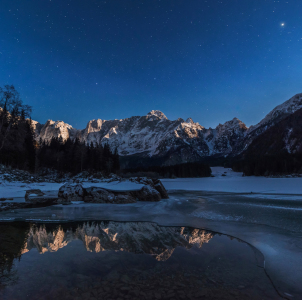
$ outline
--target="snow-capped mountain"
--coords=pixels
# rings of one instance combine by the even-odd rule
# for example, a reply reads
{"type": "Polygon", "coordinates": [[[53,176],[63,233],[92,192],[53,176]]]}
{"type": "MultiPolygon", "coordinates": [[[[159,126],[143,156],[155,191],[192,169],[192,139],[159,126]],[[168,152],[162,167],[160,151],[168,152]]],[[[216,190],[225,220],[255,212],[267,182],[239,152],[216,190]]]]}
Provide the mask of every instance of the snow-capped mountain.
{"type": "Polygon", "coordinates": [[[70,125],[61,121],[57,121],[55,122],[51,120],[49,120],[43,125],[40,124],[40,123],[33,121],[33,126],[37,134],[38,133],[37,137],[40,139],[40,138],[44,141],[48,142],[54,137],[60,137],[64,140],[69,139],[67,138],[75,139],[79,131],[75,129],[70,125]]]}
{"type": "Polygon", "coordinates": [[[36,123],[34,125],[38,139],[49,141],[53,137],[60,137],[64,140],[77,138],[87,143],[99,143],[103,144],[108,143],[112,149],[117,148],[120,155],[125,156],[138,155],[142,157],[165,157],[165,164],[171,164],[197,160],[201,157],[213,155],[227,155],[231,153],[236,142],[244,136],[247,130],[246,125],[236,118],[223,124],[219,124],[215,129],[206,129],[198,123],[196,123],[190,118],[185,121],[180,118],[173,121],[169,120],[163,113],[157,110],[153,110],[145,116],[139,116],[118,120],[111,120],[107,121],[101,119],[89,121],[84,130],[76,130],[69,125],[61,121],[56,122],[49,120],[43,126],[36,123]]]}
{"type": "Polygon", "coordinates": [[[267,116],[256,125],[249,128],[240,120],[236,118],[212,128],[207,129],[195,122],[190,117],[185,121],[180,118],[176,120],[169,120],[161,111],[153,110],[145,116],[134,116],[126,119],[104,120],[99,119],[89,121],[85,129],[78,130],[67,124],[62,121],[56,121],[48,120],[44,125],[34,122],[34,126],[37,138],[48,141],[53,137],[61,137],[64,141],[68,138],[74,139],[79,138],[82,142],[95,144],[99,143],[103,144],[108,143],[112,149],[117,148],[120,155],[133,161],[140,159],[144,163],[142,159],[157,159],[157,164],[163,164],[168,165],[186,162],[193,162],[209,156],[220,157],[234,156],[239,154],[248,148],[252,141],[268,129],[296,111],[302,107],[302,94],[298,94],[287,101],[273,109],[267,116]]]}

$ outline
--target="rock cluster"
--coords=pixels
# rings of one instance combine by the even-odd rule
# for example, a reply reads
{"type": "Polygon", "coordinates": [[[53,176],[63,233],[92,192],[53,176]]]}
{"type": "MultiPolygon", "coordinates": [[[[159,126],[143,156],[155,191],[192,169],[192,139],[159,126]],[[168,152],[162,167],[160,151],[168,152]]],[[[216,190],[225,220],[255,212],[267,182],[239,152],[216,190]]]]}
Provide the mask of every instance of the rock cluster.
{"type": "Polygon", "coordinates": [[[85,189],[85,195],[82,200],[86,202],[97,203],[115,203],[119,204],[126,203],[132,203],[136,202],[136,200],[131,194],[131,192],[122,192],[112,191],[102,188],[94,187],[89,188],[85,189]]]}
{"type": "MultiPolygon", "coordinates": [[[[118,204],[133,203],[137,201],[149,201],[153,202],[168,198],[168,194],[166,190],[160,180],[155,179],[139,178],[131,178],[130,181],[135,183],[144,185],[141,189],[139,185],[137,190],[123,191],[115,191],[107,189],[100,187],[96,187],[92,186],[85,189],[81,183],[68,183],[64,185],[59,189],[58,198],[59,198],[58,203],[69,203],[72,201],[81,201],[95,203],[114,203],[118,204]]],[[[119,180],[118,176],[114,180],[119,180]]]]}
{"type": "Polygon", "coordinates": [[[0,165],[0,181],[7,182],[22,182],[27,184],[39,182],[54,182],[58,183],[63,182],[69,179],[70,178],[69,174],[65,174],[63,175],[58,172],[54,170],[47,170],[45,169],[39,172],[40,173],[33,174],[27,171],[15,169],[9,168],[11,167],[5,167],[4,165],[0,165]]]}

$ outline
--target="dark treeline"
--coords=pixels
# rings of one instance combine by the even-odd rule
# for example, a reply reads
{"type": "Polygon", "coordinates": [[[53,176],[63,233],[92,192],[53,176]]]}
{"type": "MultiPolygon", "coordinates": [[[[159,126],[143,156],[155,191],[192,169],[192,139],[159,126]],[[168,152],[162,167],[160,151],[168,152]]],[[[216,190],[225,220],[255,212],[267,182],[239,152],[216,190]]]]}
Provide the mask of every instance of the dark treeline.
{"type": "Polygon", "coordinates": [[[253,176],[251,175],[260,176],[264,176],[277,175],[297,173],[302,173],[302,154],[289,154],[285,153],[283,154],[273,155],[253,156],[249,156],[234,162],[233,163],[232,167],[234,171],[241,172],[248,176],[253,176]]]}
{"type": "Polygon", "coordinates": [[[36,172],[41,169],[48,168],[57,170],[61,172],[70,172],[74,174],[84,171],[99,172],[103,172],[104,174],[115,173],[120,167],[117,149],[113,152],[108,145],[97,145],[81,143],[78,139],[72,140],[68,139],[64,141],[60,138],[54,138],[48,143],[40,141],[38,144],[35,139],[35,135],[30,116],[32,110],[30,106],[23,104],[19,94],[12,85],[7,85],[0,89],[0,163],[15,168],[26,170],[32,172],[36,172]]]}
{"type": "Polygon", "coordinates": [[[83,171],[98,172],[102,172],[106,174],[115,173],[120,169],[119,160],[117,149],[112,153],[108,144],[103,145],[95,145],[92,143],[88,145],[76,138],[73,142],[70,138],[63,142],[62,138],[54,138],[48,143],[40,141],[38,150],[37,151],[37,164],[39,168],[43,167],[57,170],[61,172],[69,172],[76,174],[83,171]]]}
{"type": "Polygon", "coordinates": [[[4,88],[0,88],[0,163],[17,168],[33,171],[35,167],[35,153],[37,145],[34,139],[34,133],[31,124],[31,119],[29,119],[31,111],[31,107],[23,104],[18,93],[13,86],[6,85],[4,88]]]}
{"type": "Polygon", "coordinates": [[[123,170],[123,173],[147,173],[149,172],[156,173],[161,177],[167,178],[176,177],[184,178],[193,177],[207,177],[211,176],[211,168],[206,164],[198,162],[190,162],[186,163],[168,166],[152,166],[144,168],[143,167],[134,169],[123,170]]]}
{"type": "Polygon", "coordinates": [[[247,175],[265,176],[290,174],[295,173],[302,173],[302,145],[301,141],[302,131],[302,109],[299,109],[282,120],[269,128],[263,133],[253,140],[245,152],[232,163],[232,168],[236,171],[240,171],[247,175]]]}

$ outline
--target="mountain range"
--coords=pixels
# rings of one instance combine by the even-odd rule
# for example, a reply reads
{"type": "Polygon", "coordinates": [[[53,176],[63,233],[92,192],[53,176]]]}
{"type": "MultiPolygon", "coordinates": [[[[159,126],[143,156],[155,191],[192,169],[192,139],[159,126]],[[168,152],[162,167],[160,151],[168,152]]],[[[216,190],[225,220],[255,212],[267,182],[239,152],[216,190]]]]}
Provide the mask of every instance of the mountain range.
{"type": "MultiPolygon", "coordinates": [[[[176,120],[169,120],[161,111],[155,110],[150,111],[146,116],[134,116],[126,119],[104,120],[99,119],[89,121],[85,129],[79,130],[62,121],[55,121],[49,120],[44,124],[33,121],[37,141],[41,139],[48,142],[54,137],[60,137],[64,140],[77,138],[81,141],[89,144],[108,143],[112,150],[117,148],[124,168],[136,166],[140,164],[145,165],[151,164],[168,165],[197,161],[207,158],[234,157],[253,147],[253,142],[266,133],[271,132],[276,128],[280,131],[279,123],[293,115],[302,108],[302,93],[296,95],[282,104],[277,106],[270,112],[257,124],[248,128],[243,122],[236,118],[219,125],[215,128],[206,128],[189,118],[185,120],[180,118],[176,120]]],[[[298,144],[292,139],[297,139],[297,129],[291,128],[297,126],[297,122],[292,122],[292,127],[283,125],[287,128],[280,136],[284,149],[292,154],[302,147],[292,146],[298,144]]]]}

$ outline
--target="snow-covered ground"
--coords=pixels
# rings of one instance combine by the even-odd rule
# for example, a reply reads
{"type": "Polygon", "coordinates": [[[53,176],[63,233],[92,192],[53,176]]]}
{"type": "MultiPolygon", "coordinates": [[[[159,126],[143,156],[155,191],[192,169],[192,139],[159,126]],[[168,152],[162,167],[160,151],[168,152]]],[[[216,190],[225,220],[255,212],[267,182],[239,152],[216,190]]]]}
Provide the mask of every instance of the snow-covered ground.
{"type": "MultiPolygon", "coordinates": [[[[189,191],[205,191],[218,192],[247,193],[246,197],[253,197],[264,198],[268,197],[276,199],[289,200],[300,199],[302,196],[302,178],[271,178],[251,176],[243,178],[242,173],[235,172],[228,168],[218,167],[212,167],[212,174],[214,177],[200,178],[188,178],[166,179],[162,179],[163,184],[168,191],[184,190],[189,191]]],[[[64,183],[53,183],[49,182],[31,183],[25,183],[17,181],[13,182],[3,181],[0,184],[0,198],[24,198],[27,189],[39,189],[48,195],[54,195],[64,183]]],[[[127,191],[140,189],[143,185],[128,181],[113,181],[109,182],[105,180],[93,181],[95,182],[87,181],[81,182],[85,188],[93,186],[104,188],[114,191],[127,191]]]]}
{"type": "Polygon", "coordinates": [[[176,190],[199,191],[227,192],[240,193],[288,194],[302,194],[302,178],[271,178],[251,176],[242,177],[242,173],[235,172],[228,168],[218,167],[212,167],[212,174],[216,177],[200,178],[189,178],[167,179],[162,179],[163,184],[168,191],[176,190]]]}
{"type": "Polygon", "coordinates": [[[93,187],[97,187],[104,188],[108,190],[115,191],[128,191],[139,190],[144,186],[143,184],[139,184],[134,182],[126,181],[118,182],[120,181],[104,182],[92,183],[88,181],[87,182],[83,182],[82,184],[84,188],[93,187]]]}
{"type": "Polygon", "coordinates": [[[48,182],[38,183],[33,183],[27,184],[20,182],[1,182],[0,187],[0,198],[19,198],[23,197],[24,198],[26,191],[32,189],[40,189],[40,190],[48,195],[52,195],[55,193],[57,193],[62,183],[52,183],[48,182]]]}
{"type": "MultiPolygon", "coordinates": [[[[1,182],[0,187],[0,198],[24,198],[26,191],[32,189],[39,189],[43,192],[48,196],[57,196],[59,188],[65,183],[52,183],[48,182],[36,183],[31,183],[27,184],[20,182],[9,182],[1,182]]],[[[83,181],[82,184],[84,188],[93,187],[99,187],[114,191],[126,191],[137,190],[141,189],[144,185],[133,182],[127,181],[113,181],[109,182],[105,181],[94,182],[88,181],[83,181]]]]}
{"type": "MultiPolygon", "coordinates": [[[[139,202],[125,205],[77,203],[66,206],[58,205],[42,208],[18,209],[10,211],[4,211],[0,213],[0,221],[12,221],[16,220],[58,222],[62,221],[91,220],[141,221],[150,221],[167,226],[189,226],[199,228],[204,228],[236,237],[251,244],[263,253],[267,272],[280,292],[284,295],[293,294],[296,300],[302,295],[302,257],[301,253],[302,245],[302,178],[284,178],[242,177],[242,173],[237,173],[221,167],[212,168],[214,177],[206,178],[168,179],[163,180],[164,185],[170,192],[170,199],[165,199],[159,202],[139,202]]],[[[44,192],[55,194],[63,183],[37,183],[25,184],[21,182],[2,182],[0,186],[0,197],[24,197],[26,189],[40,189],[44,192]]],[[[125,190],[136,189],[139,185],[131,182],[105,181],[93,181],[83,182],[84,186],[98,186],[115,190],[125,190]]]]}

